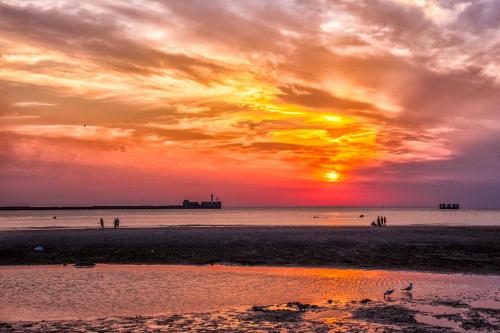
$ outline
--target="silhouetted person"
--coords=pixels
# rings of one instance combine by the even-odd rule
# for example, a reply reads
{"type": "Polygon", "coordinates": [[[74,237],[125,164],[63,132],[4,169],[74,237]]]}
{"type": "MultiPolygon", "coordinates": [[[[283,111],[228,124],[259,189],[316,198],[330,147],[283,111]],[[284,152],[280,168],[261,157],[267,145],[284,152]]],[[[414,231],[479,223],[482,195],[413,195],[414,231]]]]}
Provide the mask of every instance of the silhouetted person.
{"type": "Polygon", "coordinates": [[[384,226],[386,226],[386,222],[387,220],[385,216],[383,218],[383,222],[384,226]]]}
{"type": "Polygon", "coordinates": [[[100,225],[103,230],[104,227],[104,222],[103,218],[100,218],[100,225]]]}
{"type": "Polygon", "coordinates": [[[118,226],[117,219],[116,217],[114,220],[114,227],[116,230],[118,226]]]}
{"type": "Polygon", "coordinates": [[[120,222],[119,218],[116,218],[116,222],[117,228],[121,227],[119,226],[120,222]]]}
{"type": "Polygon", "coordinates": [[[381,219],[381,218],[379,215],[377,218],[377,226],[380,227],[381,227],[381,222],[382,224],[381,219]]]}
{"type": "Polygon", "coordinates": [[[371,226],[376,227],[377,225],[375,221],[372,221],[371,224],[371,226]]]}

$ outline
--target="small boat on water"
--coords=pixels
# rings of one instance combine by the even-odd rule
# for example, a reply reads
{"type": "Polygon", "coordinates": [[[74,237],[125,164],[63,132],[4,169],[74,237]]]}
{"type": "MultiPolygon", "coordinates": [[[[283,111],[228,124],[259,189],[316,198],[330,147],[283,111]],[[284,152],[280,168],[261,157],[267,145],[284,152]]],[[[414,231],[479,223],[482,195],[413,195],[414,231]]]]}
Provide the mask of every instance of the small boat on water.
{"type": "Polygon", "coordinates": [[[96,266],[96,264],[95,263],[87,262],[76,262],[78,263],[74,264],[74,267],[79,268],[92,268],[96,266]]]}

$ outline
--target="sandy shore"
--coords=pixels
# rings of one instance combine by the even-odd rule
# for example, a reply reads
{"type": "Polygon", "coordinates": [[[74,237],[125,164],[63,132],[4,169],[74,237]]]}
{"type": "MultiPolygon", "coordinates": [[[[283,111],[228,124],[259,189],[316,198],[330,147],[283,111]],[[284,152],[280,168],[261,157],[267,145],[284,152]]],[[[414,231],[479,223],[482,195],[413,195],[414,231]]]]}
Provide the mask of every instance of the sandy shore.
{"type": "Polygon", "coordinates": [[[355,227],[228,227],[172,227],[149,229],[128,229],[34,230],[0,231],[0,265],[39,264],[59,264],[86,261],[105,263],[211,264],[216,263],[233,263],[247,265],[339,266],[455,272],[469,272],[491,274],[500,274],[500,227],[395,227],[377,228],[355,227]],[[43,253],[38,253],[33,250],[38,244],[44,247],[43,253]]]}
{"type": "Polygon", "coordinates": [[[438,333],[457,332],[454,330],[477,332],[496,332],[500,329],[499,310],[471,307],[467,304],[454,300],[441,300],[415,299],[409,298],[396,302],[389,300],[381,302],[368,299],[356,300],[345,303],[329,300],[321,304],[304,304],[297,302],[265,306],[256,306],[246,309],[184,314],[169,314],[157,316],[112,317],[83,320],[0,322],[0,331],[13,333],[30,332],[233,332],[313,332],[321,333],[332,332],[345,333],[349,332],[438,333]]]}

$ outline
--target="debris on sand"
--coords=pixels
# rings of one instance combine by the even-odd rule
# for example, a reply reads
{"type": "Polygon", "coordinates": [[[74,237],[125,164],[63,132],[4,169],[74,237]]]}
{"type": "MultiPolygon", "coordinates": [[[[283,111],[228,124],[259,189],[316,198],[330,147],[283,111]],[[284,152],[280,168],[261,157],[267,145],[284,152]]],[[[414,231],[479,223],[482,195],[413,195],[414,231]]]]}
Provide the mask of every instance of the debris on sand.
{"type": "Polygon", "coordinates": [[[252,309],[252,311],[261,312],[266,312],[270,311],[267,306],[254,306],[250,309],[252,309]]]}
{"type": "Polygon", "coordinates": [[[352,318],[357,319],[361,319],[366,321],[384,324],[398,324],[409,325],[416,324],[417,322],[414,315],[415,311],[406,308],[398,305],[383,306],[385,305],[377,305],[370,307],[362,307],[354,310],[352,318]]]}
{"type": "Polygon", "coordinates": [[[253,313],[248,313],[242,317],[246,321],[258,321],[275,322],[300,321],[301,317],[300,312],[295,310],[291,309],[285,305],[281,306],[280,305],[274,306],[252,306],[253,313]]]}
{"type": "Polygon", "coordinates": [[[279,305],[257,306],[251,307],[252,311],[261,312],[304,312],[310,310],[315,310],[319,309],[319,306],[315,305],[308,304],[304,304],[299,302],[290,302],[285,304],[279,305]]]}
{"type": "Polygon", "coordinates": [[[298,311],[303,312],[307,311],[308,310],[315,310],[319,308],[317,305],[305,304],[298,302],[290,302],[286,304],[287,307],[292,308],[296,308],[298,311]]]}
{"type": "Polygon", "coordinates": [[[39,245],[35,247],[34,246],[34,251],[37,252],[43,252],[44,250],[43,246],[39,245]]]}

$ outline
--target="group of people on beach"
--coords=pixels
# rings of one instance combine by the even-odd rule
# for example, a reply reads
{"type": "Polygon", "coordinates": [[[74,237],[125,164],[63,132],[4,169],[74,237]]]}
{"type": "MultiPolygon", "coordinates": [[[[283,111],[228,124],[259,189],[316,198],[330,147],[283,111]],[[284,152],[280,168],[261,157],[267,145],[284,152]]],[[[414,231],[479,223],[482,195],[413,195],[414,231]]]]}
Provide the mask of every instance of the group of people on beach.
{"type": "MultiPolygon", "coordinates": [[[[114,221],[114,228],[117,229],[119,228],[120,222],[119,218],[115,218],[114,221]]],[[[100,222],[99,223],[102,229],[104,229],[104,219],[102,218],[100,218],[100,222]]]]}
{"type": "Polygon", "coordinates": [[[386,226],[386,224],[387,220],[385,216],[378,216],[376,221],[373,221],[371,224],[371,226],[378,227],[382,227],[386,226]]]}

